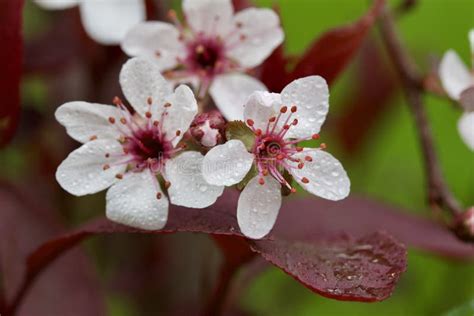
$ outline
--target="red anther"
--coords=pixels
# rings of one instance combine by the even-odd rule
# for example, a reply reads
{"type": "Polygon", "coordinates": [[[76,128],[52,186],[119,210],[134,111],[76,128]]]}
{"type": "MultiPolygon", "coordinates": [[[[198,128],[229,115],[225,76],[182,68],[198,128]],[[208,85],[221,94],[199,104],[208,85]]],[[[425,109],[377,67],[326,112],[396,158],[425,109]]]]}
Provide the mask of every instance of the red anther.
{"type": "Polygon", "coordinates": [[[243,24],[242,22],[237,22],[236,25],[237,28],[242,28],[243,24]]]}
{"type": "Polygon", "coordinates": [[[325,143],[321,143],[320,146],[320,148],[324,150],[325,148],[326,150],[327,146],[325,143]]]}
{"type": "Polygon", "coordinates": [[[269,173],[268,169],[263,169],[262,171],[262,175],[267,176],[269,173]]]}
{"type": "Polygon", "coordinates": [[[309,162],[312,162],[313,160],[311,156],[305,156],[305,160],[309,162]]]}
{"type": "Polygon", "coordinates": [[[262,134],[262,130],[261,129],[257,129],[255,132],[256,137],[257,136],[261,136],[262,134]]]}
{"type": "Polygon", "coordinates": [[[125,148],[123,148],[124,155],[125,154],[129,154],[129,149],[125,148]]]}
{"type": "Polygon", "coordinates": [[[172,106],[172,104],[168,102],[164,104],[164,107],[167,108],[172,106]]]}
{"type": "Polygon", "coordinates": [[[281,106],[280,112],[282,113],[286,113],[288,109],[288,107],[287,106],[283,106],[282,108],[281,106]]]}
{"type": "Polygon", "coordinates": [[[304,176],[301,180],[302,182],[306,184],[309,183],[309,179],[305,177],[304,176]]]}
{"type": "MultiPolygon", "coordinates": [[[[185,37],[184,38],[184,34],[180,33],[178,39],[180,41],[184,41],[185,37]]],[[[181,58],[177,57],[178,62],[182,61],[181,60],[181,58]]]]}
{"type": "Polygon", "coordinates": [[[294,113],[297,111],[297,106],[293,105],[291,108],[291,112],[294,113]]]}
{"type": "Polygon", "coordinates": [[[147,99],[147,103],[148,105],[152,105],[153,102],[152,97],[148,97],[147,99]]]}
{"type": "Polygon", "coordinates": [[[264,185],[265,184],[265,180],[263,178],[259,178],[258,182],[259,182],[260,185],[264,185]]]}
{"type": "Polygon", "coordinates": [[[98,137],[95,135],[91,136],[89,139],[90,141],[97,140],[98,137]]]}
{"type": "Polygon", "coordinates": [[[304,163],[300,162],[298,165],[298,169],[302,169],[304,167],[304,163]]]}
{"type": "Polygon", "coordinates": [[[279,154],[276,156],[277,160],[283,160],[284,159],[284,155],[283,154],[279,154]]]}
{"type": "Polygon", "coordinates": [[[120,117],[120,122],[125,125],[127,122],[127,121],[123,116],[121,119],[120,117]]]}
{"type": "Polygon", "coordinates": [[[122,100],[117,96],[115,96],[113,100],[113,103],[117,106],[118,106],[123,104],[122,100]]]}
{"type": "Polygon", "coordinates": [[[117,173],[115,177],[118,179],[123,179],[123,175],[119,173],[118,175],[117,173]]]}
{"type": "Polygon", "coordinates": [[[156,197],[159,201],[162,197],[162,193],[158,192],[156,195],[156,197]]]}
{"type": "Polygon", "coordinates": [[[240,36],[240,40],[243,41],[248,37],[244,34],[241,34],[240,36]]]}
{"type": "Polygon", "coordinates": [[[286,130],[288,130],[290,127],[290,125],[286,124],[282,127],[286,130]]]}
{"type": "Polygon", "coordinates": [[[161,52],[158,50],[156,50],[154,54],[155,54],[156,57],[160,58],[161,56],[161,52]]]}
{"type": "Polygon", "coordinates": [[[115,122],[115,118],[111,117],[109,117],[108,120],[111,124],[114,124],[115,122]]]}
{"type": "Polygon", "coordinates": [[[301,147],[297,147],[295,148],[297,152],[299,152],[303,151],[303,148],[301,147]]]}
{"type": "Polygon", "coordinates": [[[110,156],[110,153],[106,153],[105,156],[107,158],[111,157],[110,156]]]}
{"type": "Polygon", "coordinates": [[[180,136],[181,135],[181,131],[179,130],[176,131],[176,136],[180,136]]]}
{"type": "Polygon", "coordinates": [[[168,181],[165,181],[164,184],[165,189],[168,189],[171,185],[172,184],[168,181]]]}
{"type": "Polygon", "coordinates": [[[254,125],[254,121],[251,119],[247,119],[247,125],[251,127],[254,125]]]}
{"type": "Polygon", "coordinates": [[[196,46],[195,50],[197,54],[201,54],[204,53],[205,49],[205,47],[201,44],[197,46],[196,46]]]}
{"type": "Polygon", "coordinates": [[[188,145],[184,143],[179,146],[179,147],[183,149],[185,149],[189,146],[188,145]]]}
{"type": "Polygon", "coordinates": [[[271,123],[275,122],[276,120],[276,116],[275,118],[274,116],[270,118],[269,121],[271,123]]]}
{"type": "Polygon", "coordinates": [[[152,117],[152,113],[148,111],[145,113],[146,118],[150,119],[152,117]]]}
{"type": "Polygon", "coordinates": [[[299,122],[298,119],[294,119],[292,123],[295,127],[298,123],[299,122]]]}
{"type": "Polygon", "coordinates": [[[154,121],[153,124],[156,128],[159,124],[159,121],[154,121]]]}
{"type": "Polygon", "coordinates": [[[103,167],[103,169],[104,171],[110,168],[110,165],[109,164],[105,164],[103,167]]]}
{"type": "Polygon", "coordinates": [[[313,140],[316,140],[320,138],[320,135],[318,134],[313,134],[312,137],[313,140]]]}
{"type": "Polygon", "coordinates": [[[296,193],[297,192],[296,188],[294,188],[292,187],[290,191],[292,192],[290,193],[296,193]]]}

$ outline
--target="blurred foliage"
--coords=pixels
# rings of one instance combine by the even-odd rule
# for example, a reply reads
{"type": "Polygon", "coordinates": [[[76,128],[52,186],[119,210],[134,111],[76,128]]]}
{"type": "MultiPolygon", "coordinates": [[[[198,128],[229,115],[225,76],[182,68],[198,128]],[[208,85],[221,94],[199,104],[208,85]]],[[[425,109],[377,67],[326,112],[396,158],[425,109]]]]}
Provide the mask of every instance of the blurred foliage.
{"type": "MultiPolygon", "coordinates": [[[[242,299],[245,308],[260,315],[292,315],[296,316],[313,315],[440,315],[452,310],[448,315],[473,315],[468,307],[456,308],[474,298],[474,264],[453,262],[429,256],[421,252],[409,250],[409,266],[392,298],[380,303],[367,304],[334,301],[315,295],[279,270],[272,268],[263,273],[251,286],[242,299]]],[[[432,216],[425,206],[424,177],[418,141],[412,118],[402,96],[398,95],[390,109],[382,118],[361,151],[351,157],[338,153],[338,145],[335,138],[323,132],[322,136],[332,152],[341,158],[351,177],[354,191],[366,194],[403,207],[422,216],[432,216]]],[[[399,18],[399,26],[402,36],[421,67],[427,72],[430,68],[430,57],[440,57],[449,48],[455,49],[466,62],[470,62],[467,31],[474,26],[474,4],[472,0],[424,0],[399,18]]],[[[278,2],[286,35],[286,50],[291,53],[300,53],[316,37],[329,28],[353,21],[367,10],[369,2],[361,0],[257,0],[258,5],[270,6],[278,2]]],[[[448,183],[464,205],[474,205],[474,153],[469,151],[459,138],[456,127],[460,112],[447,101],[434,97],[427,97],[426,101],[438,151],[448,183]]],[[[0,152],[0,162],[5,169],[7,178],[19,178],[29,171],[31,159],[26,157],[29,153],[20,143],[0,152]]],[[[37,77],[25,79],[23,87],[23,102],[37,111],[52,115],[53,109],[47,106],[48,100],[43,82],[37,77]]],[[[344,110],[341,100],[345,97],[354,75],[351,66],[332,88],[330,117],[344,110]]],[[[28,5],[25,11],[26,33],[28,37],[46,28],[50,12],[41,11],[27,0],[28,5]]],[[[134,315],[133,306],[123,297],[111,296],[108,301],[110,314],[116,316],[134,315]]],[[[75,209],[93,210],[102,206],[103,197],[99,195],[76,201],[75,209]]],[[[91,211],[64,214],[76,221],[84,221],[86,217],[92,216],[91,211]]],[[[173,7],[177,7],[180,1],[173,1],[173,7]]],[[[389,1],[395,5],[401,1],[389,1]]]]}

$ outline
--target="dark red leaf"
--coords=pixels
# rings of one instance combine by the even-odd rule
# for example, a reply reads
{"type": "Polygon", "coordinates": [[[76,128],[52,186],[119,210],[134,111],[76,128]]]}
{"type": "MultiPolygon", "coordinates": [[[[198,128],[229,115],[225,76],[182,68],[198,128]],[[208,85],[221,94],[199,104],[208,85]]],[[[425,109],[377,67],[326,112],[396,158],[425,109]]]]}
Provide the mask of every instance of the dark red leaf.
{"type": "MultiPolygon", "coordinates": [[[[93,267],[84,254],[80,249],[76,249],[65,255],[46,269],[33,286],[23,287],[25,276],[29,268],[24,265],[26,257],[43,242],[59,234],[63,231],[55,215],[50,213],[49,209],[40,207],[42,203],[36,199],[31,202],[31,195],[20,192],[15,188],[2,183],[0,187],[0,263],[1,281],[6,292],[8,302],[14,301],[18,298],[23,299],[21,305],[17,306],[16,315],[35,316],[63,315],[78,316],[87,315],[96,316],[105,315],[105,301],[100,289],[100,283],[93,271],[93,267]],[[59,293],[65,293],[64,298],[58,300],[59,293]]],[[[8,311],[4,311],[5,315],[8,315],[8,311]]]]}
{"type": "Polygon", "coordinates": [[[20,84],[22,64],[22,16],[23,0],[18,0],[14,1],[0,1],[0,41],[2,44],[2,49],[0,49],[0,99],[2,103],[0,107],[0,147],[9,142],[13,136],[18,124],[20,113],[20,84]]]}
{"type": "Polygon", "coordinates": [[[344,110],[341,115],[331,126],[337,128],[336,133],[345,149],[351,153],[353,153],[360,148],[371,133],[372,129],[379,120],[382,115],[387,112],[393,102],[390,102],[396,91],[396,81],[393,72],[381,54],[381,51],[373,40],[366,42],[361,52],[357,65],[356,73],[352,79],[353,84],[347,94],[347,96],[342,102],[344,110]]]}
{"type": "MultiPolygon", "coordinates": [[[[155,233],[192,232],[202,232],[214,235],[238,237],[239,238],[231,243],[240,243],[243,239],[237,225],[235,215],[235,207],[237,203],[238,193],[228,190],[224,197],[220,198],[216,204],[204,210],[196,210],[179,207],[171,207],[170,216],[167,226],[161,231],[151,232],[155,233]]],[[[31,254],[28,260],[28,266],[31,276],[37,274],[63,252],[87,237],[92,235],[114,233],[151,233],[109,222],[102,218],[85,226],[72,233],[48,241],[31,254]]],[[[284,254],[277,251],[287,251],[287,246],[293,243],[298,239],[284,234],[274,234],[269,238],[275,238],[270,244],[275,245],[275,249],[270,249],[267,254],[265,248],[260,249],[254,248],[261,253],[266,253],[267,258],[284,254]]],[[[332,233],[315,237],[311,244],[307,242],[306,246],[310,250],[313,242],[317,247],[307,253],[312,255],[321,249],[321,242],[328,245],[333,236],[340,236],[341,230],[336,234],[332,233]]],[[[342,299],[369,300],[368,294],[358,298],[355,292],[350,298],[346,295],[341,297],[342,299]]],[[[382,295],[374,290],[373,300],[384,299],[386,295],[382,295]]],[[[244,256],[245,261],[252,257],[245,250],[239,253],[244,256]]],[[[292,204],[288,204],[283,212],[288,212],[290,208],[293,209],[292,204]]],[[[324,287],[318,283],[316,291],[323,291],[324,287]]],[[[384,283],[383,293],[388,293],[388,285],[384,283]]],[[[308,262],[314,262],[318,258],[308,257],[308,262]]],[[[314,285],[306,279],[302,280],[305,284],[314,285]]],[[[400,260],[404,260],[404,253],[397,252],[397,255],[402,254],[400,260]]],[[[263,240],[251,245],[257,245],[261,242],[266,245],[263,240]]],[[[394,247],[399,247],[397,243],[392,242],[394,247]]],[[[338,248],[341,240],[336,240],[338,248]]],[[[242,244],[237,246],[242,251],[242,244]]],[[[233,260],[237,257],[228,257],[233,260]]],[[[335,293],[334,298],[339,297],[335,293]]],[[[330,293],[325,293],[330,297],[330,293]]]]}
{"type": "Polygon", "coordinates": [[[258,252],[268,261],[279,267],[313,291],[327,297],[340,300],[363,301],[367,302],[384,300],[389,297],[400,277],[406,268],[406,248],[385,233],[374,233],[357,240],[347,237],[328,239],[321,238],[312,242],[260,241],[254,242],[252,248],[258,252]]]}
{"type": "Polygon", "coordinates": [[[283,45],[280,45],[265,61],[260,68],[260,80],[265,84],[269,91],[279,92],[290,82],[289,77],[287,70],[288,59],[285,55],[283,45]]]}
{"type": "Polygon", "coordinates": [[[302,77],[313,75],[319,75],[323,77],[330,83],[335,79],[353,57],[362,44],[366,36],[382,9],[384,0],[376,0],[368,12],[355,23],[328,31],[312,44],[299,61],[290,75],[290,81],[302,77]]]}
{"type": "Polygon", "coordinates": [[[288,239],[296,239],[308,241],[316,241],[325,236],[344,232],[357,238],[381,230],[385,231],[393,236],[398,240],[409,246],[441,256],[460,259],[474,259],[474,246],[459,239],[443,225],[424,218],[408,214],[408,210],[391,206],[374,200],[370,198],[353,195],[344,200],[336,202],[310,197],[303,199],[285,200],[274,230],[274,235],[288,239]]]}

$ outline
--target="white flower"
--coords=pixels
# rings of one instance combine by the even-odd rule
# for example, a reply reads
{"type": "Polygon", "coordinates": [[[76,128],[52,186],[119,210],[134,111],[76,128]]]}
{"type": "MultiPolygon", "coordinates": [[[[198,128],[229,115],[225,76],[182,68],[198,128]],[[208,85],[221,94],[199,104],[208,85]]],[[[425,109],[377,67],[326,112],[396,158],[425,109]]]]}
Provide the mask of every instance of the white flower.
{"type": "Polygon", "coordinates": [[[116,98],[114,102],[116,106],[78,102],[67,103],[58,108],[56,115],[57,120],[65,126],[70,136],[84,145],[71,153],[58,168],[56,175],[57,181],[68,192],[77,196],[96,193],[110,187],[107,193],[107,217],[114,221],[139,228],[152,230],[160,229],[166,224],[168,212],[168,197],[172,204],[196,208],[203,208],[213,204],[223,191],[222,187],[210,185],[203,180],[201,169],[203,156],[199,152],[189,151],[182,152],[183,148],[177,145],[183,135],[187,130],[197,112],[197,104],[191,89],[184,85],[177,87],[174,92],[153,64],[148,61],[135,58],[130,60],[124,65],[120,74],[120,81],[123,92],[135,111],[135,115],[130,113],[120,99],[116,98]],[[167,189],[167,198],[157,177],[162,180],[164,188],[167,189]]]}
{"type": "Polygon", "coordinates": [[[327,114],[329,106],[328,100],[329,96],[328,87],[325,80],[318,76],[310,76],[294,81],[284,88],[281,94],[262,92],[255,92],[249,98],[246,104],[244,114],[246,123],[255,135],[255,143],[249,151],[241,140],[231,140],[210,150],[203,159],[203,176],[209,184],[229,186],[241,182],[255,163],[259,175],[251,179],[241,194],[238,202],[237,217],[242,232],[248,237],[257,239],[263,237],[272,229],[281,205],[281,186],[287,186],[292,192],[296,191],[284,177],[285,169],[306,190],[315,195],[334,201],[345,198],[350,192],[350,181],[340,162],[324,150],[324,146],[318,149],[297,147],[298,143],[305,140],[316,139],[327,114]]]}
{"type": "Polygon", "coordinates": [[[474,150],[474,28],[469,33],[469,38],[471,49],[471,53],[473,60],[473,67],[470,72],[456,52],[451,50],[445,53],[441,62],[439,70],[439,76],[445,90],[451,99],[460,102],[466,112],[461,117],[458,123],[458,130],[463,140],[471,150],[474,150]]]}
{"type": "Polygon", "coordinates": [[[198,94],[202,96],[209,91],[216,104],[225,117],[230,120],[243,119],[243,104],[248,96],[255,91],[267,91],[266,87],[260,82],[251,76],[244,74],[245,70],[255,67],[262,63],[283,40],[283,32],[280,26],[278,14],[269,9],[249,8],[234,14],[231,0],[183,0],[182,5],[187,25],[181,25],[173,11],[171,15],[176,25],[160,22],[145,22],[138,25],[129,32],[122,44],[122,48],[128,55],[152,58],[166,75],[176,82],[190,82],[199,89],[198,94]]]}
{"type": "Polygon", "coordinates": [[[46,9],[52,10],[67,9],[79,5],[83,25],[89,36],[99,43],[107,45],[114,45],[119,44],[129,30],[134,26],[145,19],[146,15],[144,0],[34,0],[37,4],[46,9]]]}

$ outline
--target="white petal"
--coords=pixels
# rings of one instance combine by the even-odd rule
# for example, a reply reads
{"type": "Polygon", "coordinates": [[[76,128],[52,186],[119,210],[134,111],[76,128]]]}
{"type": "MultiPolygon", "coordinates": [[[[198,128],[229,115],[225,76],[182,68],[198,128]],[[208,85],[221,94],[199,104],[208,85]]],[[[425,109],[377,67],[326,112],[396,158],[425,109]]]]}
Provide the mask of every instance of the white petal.
{"type": "Polygon", "coordinates": [[[75,6],[79,3],[79,0],[35,0],[34,2],[43,8],[49,10],[57,10],[71,8],[75,6]]]}
{"type": "MultiPolygon", "coordinates": [[[[474,55],[474,29],[471,29],[469,33],[469,39],[471,51],[471,54],[474,55]]],[[[473,67],[474,69],[474,65],[472,65],[473,67]]]]}
{"type": "Polygon", "coordinates": [[[215,79],[210,88],[210,93],[214,101],[221,112],[227,120],[243,120],[244,104],[249,96],[251,94],[256,91],[267,91],[265,85],[258,80],[250,76],[243,74],[235,73],[233,74],[228,74],[219,76],[215,79]]]}
{"type": "Polygon", "coordinates": [[[259,128],[264,130],[268,124],[271,117],[276,117],[280,108],[282,104],[281,98],[280,94],[275,93],[263,92],[258,91],[251,94],[248,98],[245,105],[244,112],[244,118],[245,122],[250,119],[254,121],[254,126],[257,130],[259,128]]]}
{"type": "Polygon", "coordinates": [[[238,222],[241,232],[249,238],[258,239],[263,237],[269,233],[275,224],[281,205],[282,198],[281,195],[281,187],[280,183],[270,176],[265,177],[265,185],[259,184],[259,176],[256,176],[248,183],[240,195],[238,202],[237,215],[238,222]]]}
{"type": "Polygon", "coordinates": [[[233,8],[231,0],[183,0],[182,4],[182,8],[185,15],[186,19],[192,30],[196,33],[202,32],[207,35],[226,35],[232,27],[233,8]]]}
{"type": "Polygon", "coordinates": [[[116,141],[105,139],[88,142],[69,154],[69,156],[61,163],[56,172],[56,179],[63,189],[74,195],[79,196],[96,193],[105,189],[117,181],[116,175],[124,172],[126,168],[126,164],[118,164],[119,161],[125,158],[116,157],[123,153],[121,144],[116,141]],[[107,170],[103,170],[106,163],[111,167],[107,170]],[[111,157],[106,159],[107,152],[111,157]]]}
{"type": "Polygon", "coordinates": [[[285,87],[281,94],[283,104],[289,106],[297,105],[297,112],[292,116],[298,119],[298,124],[290,128],[286,136],[289,138],[300,138],[309,137],[313,134],[319,133],[320,129],[326,118],[329,108],[329,90],[325,79],[319,76],[310,76],[295,80],[285,87]]]}
{"type": "Polygon", "coordinates": [[[180,85],[171,96],[166,99],[171,105],[170,107],[166,108],[167,114],[163,119],[163,129],[170,138],[176,137],[173,141],[173,145],[177,144],[188,129],[198,111],[197,102],[191,89],[185,85],[180,85]],[[176,136],[177,130],[181,131],[180,136],[176,136]]]}
{"type": "Polygon", "coordinates": [[[80,5],[82,23],[87,33],[96,41],[102,44],[109,45],[119,44],[129,30],[134,26],[145,19],[145,6],[143,0],[109,0],[105,1],[93,0],[83,0],[80,5]]]}
{"type": "Polygon", "coordinates": [[[467,112],[463,114],[458,123],[458,130],[463,140],[470,149],[474,151],[474,112],[467,112]]]}
{"type": "Polygon", "coordinates": [[[230,186],[239,183],[249,171],[252,165],[254,159],[254,155],[249,153],[242,142],[238,140],[228,140],[225,144],[219,145],[211,149],[204,157],[202,170],[204,179],[210,184],[214,185],[223,186],[221,185],[230,186]]]}
{"type": "Polygon", "coordinates": [[[326,199],[336,201],[347,197],[350,191],[350,181],[345,170],[339,161],[330,154],[322,150],[318,149],[305,148],[302,152],[295,155],[292,157],[304,161],[305,156],[309,156],[312,158],[312,162],[305,161],[303,169],[294,168],[290,172],[294,177],[295,179],[304,189],[313,194],[326,199]],[[305,176],[310,182],[306,184],[300,180],[305,176]]]}
{"type": "Polygon", "coordinates": [[[459,100],[461,93],[467,88],[474,83],[473,79],[466,66],[459,57],[456,52],[450,50],[444,55],[439,67],[439,76],[445,90],[450,97],[455,100],[459,100]]]}
{"type": "Polygon", "coordinates": [[[107,201],[106,210],[107,217],[112,221],[137,228],[148,230],[158,230],[164,227],[167,221],[169,203],[167,198],[161,190],[154,175],[147,169],[141,172],[130,172],[126,174],[124,178],[110,188],[107,193],[106,198],[107,201]],[[156,197],[161,194],[160,200],[156,197]]]}
{"type": "Polygon", "coordinates": [[[212,205],[223,192],[225,186],[216,186],[208,184],[204,179],[202,175],[202,164],[204,156],[198,152],[194,151],[189,151],[181,154],[175,158],[167,162],[165,168],[167,179],[171,184],[168,190],[170,200],[172,204],[195,208],[204,208],[212,205]]]}
{"type": "MultiPolygon", "coordinates": [[[[158,66],[149,60],[138,58],[132,58],[124,64],[120,73],[120,83],[124,94],[131,105],[137,112],[143,116],[150,108],[148,104],[148,99],[151,98],[154,106],[159,106],[160,111],[162,110],[162,106],[165,102],[165,100],[172,92],[171,86],[163,77],[158,66]]],[[[152,111],[153,114],[159,116],[162,112],[152,111]]]]}
{"type": "Polygon", "coordinates": [[[228,55],[239,62],[240,65],[247,68],[252,68],[262,63],[273,51],[277,47],[283,42],[284,34],[281,28],[278,15],[272,9],[265,9],[249,8],[237,13],[234,18],[234,23],[242,26],[237,28],[236,33],[226,40],[226,44],[229,49],[228,55]]]}
{"type": "Polygon", "coordinates": [[[124,52],[128,55],[134,57],[134,56],[146,58],[149,58],[155,61],[161,71],[173,68],[177,65],[177,58],[183,58],[186,50],[182,42],[178,39],[180,35],[178,29],[174,26],[172,24],[160,22],[142,22],[131,29],[126,35],[121,45],[124,52]]]}
{"type": "Polygon", "coordinates": [[[121,111],[114,106],[77,101],[64,104],[57,109],[55,113],[56,120],[65,127],[69,136],[82,143],[89,141],[94,136],[100,139],[105,138],[118,139],[121,134],[115,126],[109,122],[109,117],[113,117],[118,120],[121,116],[121,111]]]}

